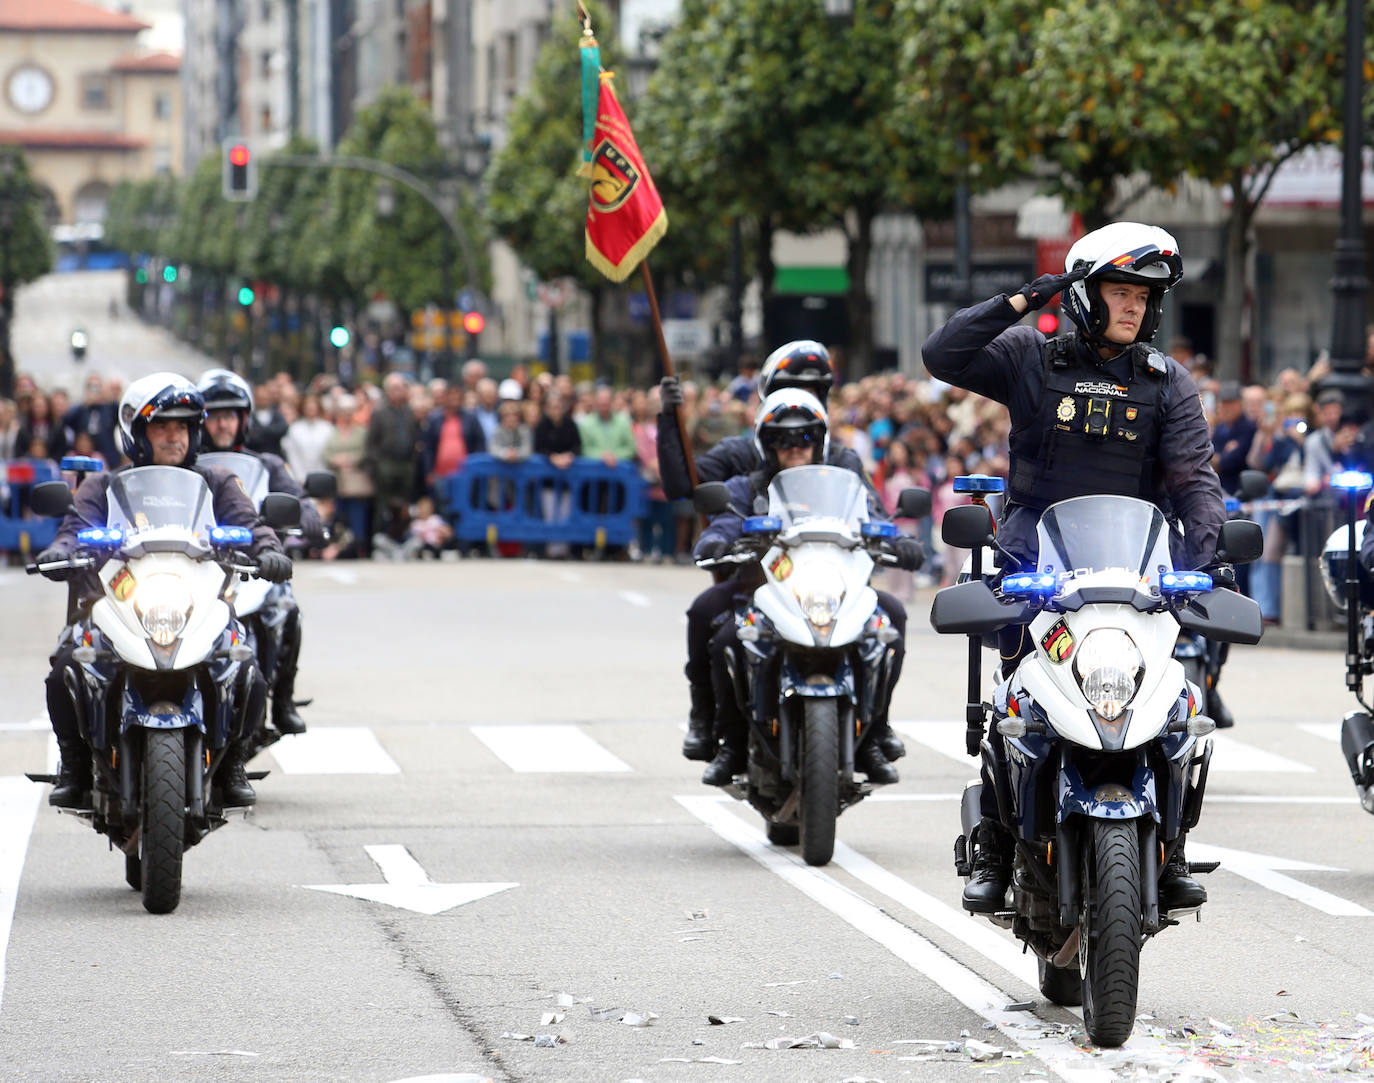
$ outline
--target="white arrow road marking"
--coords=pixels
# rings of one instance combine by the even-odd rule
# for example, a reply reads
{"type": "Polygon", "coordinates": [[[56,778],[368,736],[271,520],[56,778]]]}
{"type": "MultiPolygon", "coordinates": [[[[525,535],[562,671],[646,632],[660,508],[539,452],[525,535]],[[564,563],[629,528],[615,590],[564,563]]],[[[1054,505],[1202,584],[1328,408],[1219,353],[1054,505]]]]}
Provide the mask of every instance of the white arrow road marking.
{"type": "Polygon", "coordinates": [[[331,726],[314,726],[305,733],[288,737],[271,746],[270,753],[284,773],[291,774],[400,774],[400,768],[382,747],[373,731],[367,727],[331,726]]]}
{"type": "Polygon", "coordinates": [[[367,900],[428,915],[434,915],[517,886],[514,882],[490,883],[438,884],[432,882],[422,868],[403,845],[367,845],[364,850],[378,866],[386,884],[304,885],[307,889],[323,891],[367,900]]]}
{"type": "MultiPolygon", "coordinates": [[[[914,931],[818,868],[807,866],[799,856],[770,846],[760,831],[726,809],[716,796],[679,796],[674,799],[716,833],[776,875],[942,987],[957,1000],[993,1024],[1007,1041],[1023,1048],[1048,1065],[1054,1073],[1071,1083],[1107,1083],[1118,1078],[1114,1072],[1090,1060],[1067,1037],[1031,1038],[1022,1027],[1028,1022],[1044,1021],[1030,1012],[1006,1012],[1002,1006],[1017,999],[991,984],[914,931]]],[[[1169,1056],[1172,1067],[1181,1067],[1179,1051],[1157,1040],[1136,1034],[1123,1047],[1129,1052],[1169,1056]]],[[[1222,1078],[1201,1060],[1183,1057],[1195,1080],[1218,1080],[1222,1078]]],[[[862,860],[851,862],[855,868],[863,868],[862,860]]]]}
{"type": "Polygon", "coordinates": [[[513,724],[509,725],[476,725],[471,727],[473,733],[498,757],[515,771],[522,773],[601,772],[629,772],[631,768],[573,724],[513,724]]]}
{"type": "Polygon", "coordinates": [[[1319,723],[1300,723],[1299,728],[1306,732],[1323,739],[1338,743],[1341,738],[1341,724],[1334,722],[1321,722],[1319,723]]]}
{"type": "MultiPolygon", "coordinates": [[[[1212,737],[1214,750],[1209,770],[1216,773],[1315,773],[1314,767],[1241,742],[1228,735],[1214,733],[1212,737]]],[[[978,761],[965,753],[965,724],[959,721],[934,720],[893,722],[893,729],[940,754],[976,769],[978,761]]]]}
{"type": "Polygon", "coordinates": [[[40,799],[45,789],[23,777],[0,777],[0,1001],[3,997],[6,955],[21,874],[40,799]]]}
{"type": "Polygon", "coordinates": [[[1190,860],[1198,861],[1219,860],[1224,868],[1261,886],[1333,916],[1374,916],[1372,912],[1355,903],[1283,875],[1278,871],[1346,871],[1338,868],[1189,841],[1188,852],[1190,860]]]}

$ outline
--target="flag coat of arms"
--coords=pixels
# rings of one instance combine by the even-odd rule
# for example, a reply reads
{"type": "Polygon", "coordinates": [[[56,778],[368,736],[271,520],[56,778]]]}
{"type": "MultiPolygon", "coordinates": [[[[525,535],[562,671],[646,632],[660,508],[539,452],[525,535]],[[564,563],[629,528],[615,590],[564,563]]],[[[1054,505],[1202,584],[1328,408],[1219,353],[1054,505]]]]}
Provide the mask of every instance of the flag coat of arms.
{"type": "Polygon", "coordinates": [[[609,72],[599,72],[594,128],[584,150],[591,182],[586,223],[586,258],[609,279],[618,282],[625,280],[666,232],[668,222],[666,211],[642,157],[628,121],[616,97],[609,72]]]}

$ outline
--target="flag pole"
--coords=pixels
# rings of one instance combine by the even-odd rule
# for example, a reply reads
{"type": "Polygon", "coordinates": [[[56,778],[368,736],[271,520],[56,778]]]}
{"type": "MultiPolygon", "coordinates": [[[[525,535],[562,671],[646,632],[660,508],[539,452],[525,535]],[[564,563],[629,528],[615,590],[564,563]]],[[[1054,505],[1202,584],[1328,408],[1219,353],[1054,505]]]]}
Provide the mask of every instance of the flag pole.
{"type": "MultiPolygon", "coordinates": [[[[675,373],[663,330],[659,307],[653,282],[646,258],[640,261],[640,269],[650,307],[652,321],[665,376],[674,377],[675,373]]],[[[676,418],[682,447],[691,485],[694,489],[700,484],[686,427],[685,418],[682,409],[674,409],[674,414],[676,418]]]]}

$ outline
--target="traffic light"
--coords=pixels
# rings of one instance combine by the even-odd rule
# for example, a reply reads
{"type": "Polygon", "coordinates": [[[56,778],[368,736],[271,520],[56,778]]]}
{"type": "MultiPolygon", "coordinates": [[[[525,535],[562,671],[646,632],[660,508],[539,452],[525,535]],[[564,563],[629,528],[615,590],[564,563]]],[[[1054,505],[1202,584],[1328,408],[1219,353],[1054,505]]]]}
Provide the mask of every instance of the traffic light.
{"type": "Polygon", "coordinates": [[[146,269],[140,266],[135,272],[135,280],[137,284],[142,285],[147,283],[148,279],[148,275],[146,269]]]}
{"type": "Polygon", "coordinates": [[[329,341],[335,348],[342,349],[347,347],[351,340],[351,335],[347,328],[340,325],[333,326],[329,333],[329,341]]]}
{"type": "Polygon", "coordinates": [[[1049,338],[1059,333],[1063,325],[1060,309],[1058,305],[1053,305],[1043,310],[1036,318],[1036,329],[1049,338]]]}
{"type": "Polygon", "coordinates": [[[247,307],[253,304],[255,297],[254,291],[250,286],[244,285],[238,291],[237,299],[241,306],[247,307]]]}
{"type": "Polygon", "coordinates": [[[169,284],[175,283],[178,277],[178,269],[173,265],[168,265],[163,270],[162,276],[164,281],[169,284]]]}
{"type": "Polygon", "coordinates": [[[225,140],[222,157],[223,163],[222,190],[224,198],[231,201],[250,201],[256,196],[257,188],[256,162],[250,146],[242,140],[225,140]]]}
{"type": "Polygon", "coordinates": [[[475,336],[481,333],[485,325],[485,318],[480,312],[474,311],[465,312],[462,318],[462,326],[464,331],[471,336],[475,336]]]}

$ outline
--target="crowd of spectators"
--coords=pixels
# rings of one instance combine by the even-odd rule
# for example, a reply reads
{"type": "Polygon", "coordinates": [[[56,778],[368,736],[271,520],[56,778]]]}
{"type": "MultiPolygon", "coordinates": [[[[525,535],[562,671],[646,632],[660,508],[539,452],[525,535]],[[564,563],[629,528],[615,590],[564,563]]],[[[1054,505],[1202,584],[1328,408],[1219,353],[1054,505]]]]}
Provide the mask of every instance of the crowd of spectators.
{"type": "MultiPolygon", "coordinates": [[[[636,467],[649,501],[638,541],[620,555],[630,560],[687,561],[698,522],[687,501],[665,501],[657,470],[658,390],[574,383],[568,375],[535,374],[522,364],[498,382],[480,360],[470,360],[452,384],[439,378],[422,384],[392,372],[377,386],[344,387],[325,375],[302,387],[281,373],[255,387],[256,410],[247,445],[284,456],[297,478],[327,470],[337,477],[337,499],[321,509],[333,526],[329,543],[312,554],[328,559],[458,557],[441,480],[461,471],[469,455],[485,452],[509,463],[540,455],[562,470],[579,457],[636,467]]],[[[1267,539],[1265,558],[1250,572],[1250,588],[1271,621],[1279,618],[1278,560],[1299,543],[1300,509],[1329,501],[1329,476],[1344,465],[1374,461],[1374,429],[1364,431],[1338,391],[1318,389],[1330,366],[1320,359],[1306,371],[1284,367],[1269,385],[1218,381],[1185,340],[1174,340],[1169,351],[1192,371],[1213,429],[1217,471],[1228,494],[1237,492],[1242,469],[1263,470],[1281,504],[1258,511],[1267,539]]],[[[962,500],[953,491],[953,479],[968,472],[1007,476],[1009,419],[1002,406],[938,381],[888,371],[838,385],[828,401],[832,440],[857,452],[889,507],[906,486],[929,488],[934,510],[928,522],[899,524],[927,542],[933,558],[918,576],[890,572],[889,589],[908,597],[917,585],[953,582],[962,555],[943,553],[937,527],[946,509],[962,500]]],[[[115,409],[122,387],[92,372],[75,404],[60,390],[44,394],[29,377],[19,376],[14,401],[0,400],[0,459],[57,460],[68,454],[92,455],[116,466],[115,409]]],[[[718,383],[683,380],[683,424],[694,453],[700,456],[726,437],[751,432],[757,400],[755,367],[745,364],[736,378],[718,383]]],[[[536,552],[557,558],[568,551],[549,545],[536,552]]],[[[521,550],[503,542],[499,550],[508,556],[521,550]]]]}

